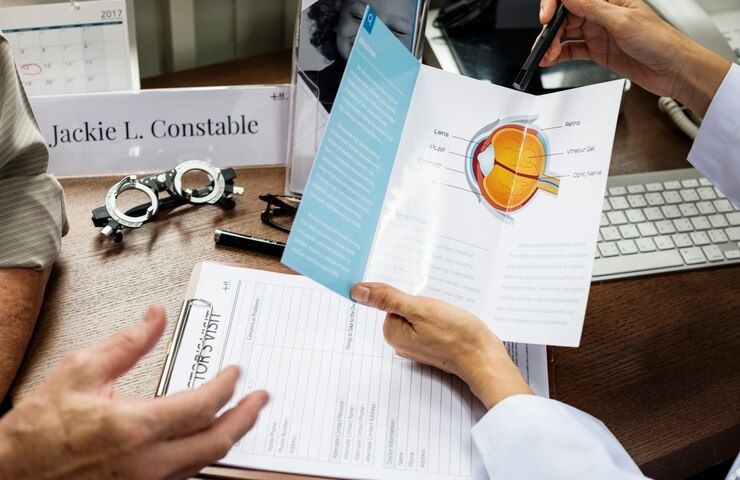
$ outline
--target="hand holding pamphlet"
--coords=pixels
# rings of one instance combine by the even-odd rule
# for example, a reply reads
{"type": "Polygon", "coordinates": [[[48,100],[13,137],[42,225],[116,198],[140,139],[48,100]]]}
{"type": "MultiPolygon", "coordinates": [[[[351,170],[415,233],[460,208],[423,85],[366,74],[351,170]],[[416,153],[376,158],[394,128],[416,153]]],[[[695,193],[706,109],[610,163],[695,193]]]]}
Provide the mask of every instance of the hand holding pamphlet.
{"type": "Polygon", "coordinates": [[[622,80],[537,97],[423,66],[368,7],[355,43],[282,262],[348,298],[351,285],[361,281],[381,281],[411,293],[443,299],[477,314],[505,341],[566,346],[578,346],[587,302],[602,207],[623,86],[622,80]]]}

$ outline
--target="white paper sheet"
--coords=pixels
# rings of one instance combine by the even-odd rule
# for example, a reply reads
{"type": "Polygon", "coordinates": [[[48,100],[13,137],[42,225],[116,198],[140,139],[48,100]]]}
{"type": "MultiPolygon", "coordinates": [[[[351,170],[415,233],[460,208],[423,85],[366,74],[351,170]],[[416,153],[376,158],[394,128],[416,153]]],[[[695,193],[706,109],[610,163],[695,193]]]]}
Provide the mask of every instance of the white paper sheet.
{"type": "Polygon", "coordinates": [[[68,2],[53,4],[4,8],[0,9],[0,27],[10,44],[13,57],[17,64],[20,77],[29,96],[100,92],[125,91],[138,89],[138,68],[131,52],[126,4],[124,0],[79,1],[77,9],[68,2]]]}
{"type": "MultiPolygon", "coordinates": [[[[457,377],[399,358],[385,342],[382,333],[383,313],[352,303],[303,277],[204,263],[194,296],[213,304],[212,322],[205,322],[205,307],[194,308],[174,368],[169,393],[199,386],[231,363],[240,365],[244,371],[231,405],[256,389],[267,389],[272,397],[254,429],[236,445],[222,463],[226,465],[331,477],[366,479],[432,479],[487,478],[470,436],[470,429],[485,411],[457,377]]],[[[510,345],[510,351],[537,394],[548,395],[546,349],[541,346],[510,345]]]]}

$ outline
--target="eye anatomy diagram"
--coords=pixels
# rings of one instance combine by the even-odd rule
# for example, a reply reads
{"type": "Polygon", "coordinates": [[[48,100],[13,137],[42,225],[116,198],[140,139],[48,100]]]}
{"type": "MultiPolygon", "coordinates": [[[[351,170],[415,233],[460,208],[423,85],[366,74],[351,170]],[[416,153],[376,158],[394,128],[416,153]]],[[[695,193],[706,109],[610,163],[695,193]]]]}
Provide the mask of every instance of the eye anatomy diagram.
{"type": "Polygon", "coordinates": [[[557,197],[560,187],[560,180],[552,173],[546,174],[550,149],[548,141],[542,130],[531,123],[536,119],[512,118],[495,122],[480,130],[469,144],[466,163],[466,172],[471,189],[478,194],[496,211],[505,215],[522,209],[535,198],[540,190],[557,197]]]}

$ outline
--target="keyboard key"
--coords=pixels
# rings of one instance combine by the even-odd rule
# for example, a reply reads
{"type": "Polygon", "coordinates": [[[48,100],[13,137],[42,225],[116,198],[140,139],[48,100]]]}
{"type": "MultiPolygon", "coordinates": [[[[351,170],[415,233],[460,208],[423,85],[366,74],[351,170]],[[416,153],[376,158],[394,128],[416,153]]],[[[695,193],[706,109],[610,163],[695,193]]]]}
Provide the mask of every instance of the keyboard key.
{"type": "Polygon", "coordinates": [[[658,231],[655,226],[651,223],[641,223],[637,225],[637,227],[642,237],[650,237],[658,235],[658,231]]]}
{"type": "Polygon", "coordinates": [[[662,194],[664,199],[666,203],[671,204],[678,204],[683,202],[683,199],[679,192],[675,191],[667,191],[662,194]]]}
{"type": "Polygon", "coordinates": [[[715,186],[715,193],[716,193],[718,198],[721,199],[725,199],[726,197],[726,195],[717,188],[715,186]]]}
{"type": "Polygon", "coordinates": [[[729,200],[725,199],[719,199],[721,200],[716,200],[713,202],[715,207],[717,211],[721,213],[725,213],[732,212],[734,209],[732,204],[729,200]]]}
{"type": "Polygon", "coordinates": [[[641,223],[646,221],[645,217],[641,210],[633,209],[629,209],[625,213],[630,223],[641,223]]]}
{"type": "Polygon", "coordinates": [[[624,240],[617,242],[617,245],[621,254],[624,255],[630,255],[638,253],[638,249],[634,241],[635,240],[624,240]]]}
{"type": "Polygon", "coordinates": [[[694,230],[693,225],[688,219],[684,218],[680,218],[673,221],[674,225],[677,231],[683,233],[690,232],[694,230]]]}
{"type": "Polygon", "coordinates": [[[599,251],[598,246],[597,247],[595,250],[594,259],[597,259],[601,258],[601,255],[599,251]]]}
{"type": "Polygon", "coordinates": [[[665,220],[663,221],[659,221],[655,224],[660,234],[666,235],[676,233],[675,228],[670,220],[665,220]]]}
{"type": "Polygon", "coordinates": [[[672,240],[667,236],[657,236],[654,240],[658,249],[663,250],[674,249],[675,246],[672,240]]]}
{"type": "Polygon", "coordinates": [[[593,277],[600,277],[630,272],[645,271],[683,266],[684,262],[677,250],[669,250],[657,252],[637,254],[625,257],[603,258],[594,262],[593,277]]]}
{"type": "Polygon", "coordinates": [[[688,204],[683,204],[679,205],[679,209],[681,213],[684,217],[689,217],[694,216],[699,214],[699,212],[695,205],[691,203],[686,203],[688,204]]]}
{"type": "Polygon", "coordinates": [[[681,181],[681,185],[685,188],[695,188],[699,186],[699,182],[698,179],[689,179],[681,181]]]}
{"type": "Polygon", "coordinates": [[[724,255],[722,251],[718,246],[714,245],[709,245],[711,246],[706,246],[702,248],[703,252],[707,259],[711,262],[716,262],[724,260],[724,255]]]}
{"type": "Polygon", "coordinates": [[[602,211],[605,212],[611,211],[611,206],[607,199],[606,198],[603,200],[603,204],[602,211]]]}
{"type": "Polygon", "coordinates": [[[645,193],[646,189],[644,185],[632,185],[627,187],[627,189],[628,193],[633,194],[638,194],[645,193]]]}
{"type": "Polygon", "coordinates": [[[636,240],[636,242],[638,248],[641,253],[653,252],[656,251],[656,246],[652,239],[648,238],[640,238],[636,240]]]}
{"type": "Polygon", "coordinates": [[[618,240],[622,239],[618,229],[615,227],[605,227],[600,229],[600,232],[604,240],[609,242],[618,240]]]}
{"type": "Polygon", "coordinates": [[[696,204],[696,206],[699,211],[702,215],[708,215],[715,214],[716,210],[714,206],[711,202],[706,201],[704,202],[700,202],[696,204]]]}
{"type": "Polygon", "coordinates": [[[694,217],[690,219],[691,222],[695,230],[709,230],[712,226],[707,218],[702,216],[694,217]]]}
{"type": "Polygon", "coordinates": [[[629,204],[624,196],[616,196],[618,197],[613,197],[609,198],[609,200],[613,209],[618,210],[625,210],[629,208],[629,204]]]}
{"type": "Polygon", "coordinates": [[[717,198],[717,196],[714,190],[714,188],[710,187],[704,187],[697,189],[698,196],[703,200],[713,200],[717,198]]]}
{"type": "Polygon", "coordinates": [[[703,246],[711,244],[711,240],[705,232],[691,232],[690,236],[695,246],[703,246]]]}
{"type": "Polygon", "coordinates": [[[669,181],[664,183],[663,185],[666,190],[676,190],[681,188],[681,184],[677,181],[669,181]]]}
{"type": "Polygon", "coordinates": [[[724,215],[719,214],[717,215],[713,215],[709,217],[708,218],[708,219],[711,224],[713,228],[724,228],[730,226],[724,215]]]}
{"type": "Polygon", "coordinates": [[[724,252],[725,256],[728,260],[731,260],[740,259],[740,250],[728,250],[724,252]]]}
{"type": "Polygon", "coordinates": [[[693,246],[691,239],[687,234],[676,234],[671,237],[675,245],[679,248],[684,248],[693,246]]]}
{"type": "Polygon", "coordinates": [[[663,186],[660,182],[657,182],[653,183],[649,183],[645,186],[648,192],[659,192],[663,190],[663,186]]]}
{"type": "Polygon", "coordinates": [[[655,192],[653,193],[649,193],[645,195],[647,201],[650,206],[660,206],[665,204],[665,201],[661,193],[655,192]]]}
{"type": "Polygon", "coordinates": [[[652,221],[662,220],[664,218],[662,213],[661,210],[655,207],[648,207],[643,210],[644,215],[646,216],[647,220],[652,221]]]}
{"type": "Polygon", "coordinates": [[[729,240],[727,236],[723,230],[712,230],[707,233],[714,244],[720,244],[727,243],[729,240]]]}
{"type": "Polygon", "coordinates": [[[712,186],[712,183],[706,178],[700,178],[699,180],[699,184],[702,186],[712,186]]]}
{"type": "Polygon", "coordinates": [[[735,212],[731,213],[728,213],[726,216],[727,221],[733,226],[737,226],[740,225],[740,212],[735,212]]]}
{"type": "Polygon", "coordinates": [[[629,223],[624,213],[620,211],[610,212],[607,215],[611,224],[616,226],[623,225],[629,223]]]}
{"type": "Polygon", "coordinates": [[[685,202],[693,202],[701,200],[696,190],[692,189],[684,189],[680,191],[681,199],[682,197],[685,202]]]}
{"type": "Polygon", "coordinates": [[[608,189],[610,195],[615,196],[626,195],[627,191],[625,187],[612,187],[608,189]]]}
{"type": "Polygon", "coordinates": [[[634,225],[628,224],[630,225],[625,225],[618,227],[623,239],[634,239],[640,236],[638,229],[634,225]]]}
{"type": "Polygon", "coordinates": [[[610,242],[606,243],[600,243],[598,246],[602,256],[605,257],[614,257],[619,255],[619,250],[616,244],[617,243],[610,242]]]}
{"type": "Polygon", "coordinates": [[[705,263],[706,259],[703,254],[701,249],[696,247],[681,249],[680,252],[686,264],[691,265],[705,263]]]}
{"type": "Polygon", "coordinates": [[[602,213],[601,217],[600,226],[604,227],[609,225],[609,221],[606,215],[602,213]]]}
{"type": "Polygon", "coordinates": [[[735,242],[736,242],[740,241],[740,227],[733,227],[725,229],[725,232],[730,240],[730,241],[735,242]]]}
{"type": "Polygon", "coordinates": [[[676,219],[682,216],[679,208],[674,205],[669,205],[660,208],[665,218],[670,219],[676,219]]]}
{"type": "Polygon", "coordinates": [[[632,208],[642,208],[648,206],[646,199],[642,194],[637,194],[635,195],[628,195],[627,199],[629,203],[632,208]]]}

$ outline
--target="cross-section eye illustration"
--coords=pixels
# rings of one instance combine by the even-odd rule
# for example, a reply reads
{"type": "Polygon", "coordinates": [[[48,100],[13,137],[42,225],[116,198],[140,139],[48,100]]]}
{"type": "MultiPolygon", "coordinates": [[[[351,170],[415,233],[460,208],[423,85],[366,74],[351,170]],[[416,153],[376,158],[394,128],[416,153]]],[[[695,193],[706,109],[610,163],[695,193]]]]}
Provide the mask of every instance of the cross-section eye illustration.
{"type": "Polygon", "coordinates": [[[509,213],[518,211],[527,205],[540,190],[557,196],[560,186],[560,179],[546,173],[550,153],[547,139],[540,129],[524,121],[506,123],[497,122],[481,131],[469,146],[467,158],[467,172],[471,185],[489,205],[499,212],[509,213]]]}

